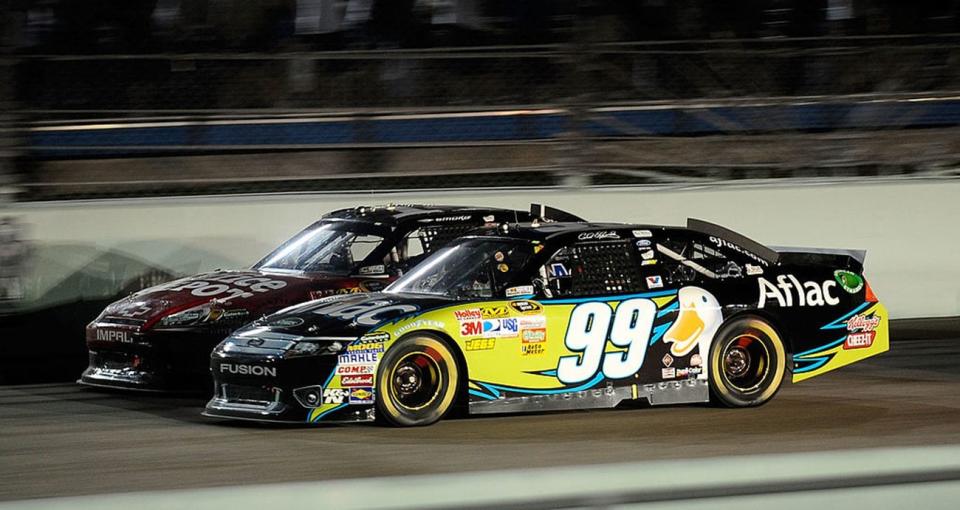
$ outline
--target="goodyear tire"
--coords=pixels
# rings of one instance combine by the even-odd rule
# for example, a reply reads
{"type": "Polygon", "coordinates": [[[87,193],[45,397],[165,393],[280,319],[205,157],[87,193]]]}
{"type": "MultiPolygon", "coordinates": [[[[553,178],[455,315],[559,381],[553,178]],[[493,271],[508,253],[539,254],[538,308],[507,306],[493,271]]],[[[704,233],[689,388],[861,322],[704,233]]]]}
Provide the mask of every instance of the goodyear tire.
{"type": "Polygon", "coordinates": [[[449,346],[437,337],[424,333],[414,333],[399,340],[387,350],[379,365],[377,375],[377,416],[385,423],[396,426],[424,426],[436,422],[449,412],[456,398],[460,380],[460,371],[454,354],[449,346]]]}
{"type": "Polygon", "coordinates": [[[777,392],[786,376],[787,356],[783,341],[778,333],[768,322],[756,317],[745,317],[735,319],[721,327],[710,347],[709,364],[709,379],[711,392],[715,400],[728,407],[742,407],[759,406],[770,400],[777,392]]]}

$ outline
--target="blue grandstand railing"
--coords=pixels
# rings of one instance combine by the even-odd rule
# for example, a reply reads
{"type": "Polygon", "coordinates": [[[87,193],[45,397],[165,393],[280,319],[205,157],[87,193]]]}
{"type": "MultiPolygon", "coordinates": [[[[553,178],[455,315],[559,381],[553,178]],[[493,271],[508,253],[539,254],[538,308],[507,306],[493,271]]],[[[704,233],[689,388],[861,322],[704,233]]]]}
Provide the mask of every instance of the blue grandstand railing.
{"type": "Polygon", "coordinates": [[[576,115],[565,109],[538,109],[345,117],[279,118],[208,121],[163,121],[98,124],[94,121],[63,125],[34,127],[27,134],[28,147],[34,156],[45,158],[67,158],[80,156],[111,157],[162,153],[255,150],[321,149],[357,146],[387,146],[468,144],[550,141],[575,132],[580,136],[592,138],[626,138],[642,136],[697,136],[708,135],[945,127],[960,125],[960,99],[949,97],[924,99],[850,100],[767,102],[757,101],[745,104],[732,104],[612,106],[582,110],[576,115]]]}

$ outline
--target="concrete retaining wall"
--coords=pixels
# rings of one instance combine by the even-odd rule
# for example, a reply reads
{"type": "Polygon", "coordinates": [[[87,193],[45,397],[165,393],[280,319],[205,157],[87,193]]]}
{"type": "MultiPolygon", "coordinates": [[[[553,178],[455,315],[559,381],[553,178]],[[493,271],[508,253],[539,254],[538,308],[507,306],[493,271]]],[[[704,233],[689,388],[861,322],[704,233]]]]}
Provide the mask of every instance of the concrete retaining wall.
{"type": "Polygon", "coordinates": [[[327,211],[361,204],[404,203],[445,203],[487,205],[524,208],[532,201],[550,204],[595,220],[682,224],[688,216],[720,223],[768,245],[867,249],[866,274],[878,296],[887,304],[893,318],[948,316],[960,315],[960,265],[955,263],[960,244],[955,225],[960,215],[960,180],[862,180],[828,184],[787,182],[780,184],[721,186],[699,189],[642,188],[337,194],[212,197],[17,204],[0,214],[15,214],[27,227],[26,237],[34,243],[33,275],[44,278],[32,294],[62,300],[69,291],[62,285],[73,273],[102,264],[105,256],[128,261],[129,271],[141,271],[145,267],[182,274],[211,269],[248,266],[286,238],[327,211]],[[58,293],[43,292],[61,285],[58,293]]]}

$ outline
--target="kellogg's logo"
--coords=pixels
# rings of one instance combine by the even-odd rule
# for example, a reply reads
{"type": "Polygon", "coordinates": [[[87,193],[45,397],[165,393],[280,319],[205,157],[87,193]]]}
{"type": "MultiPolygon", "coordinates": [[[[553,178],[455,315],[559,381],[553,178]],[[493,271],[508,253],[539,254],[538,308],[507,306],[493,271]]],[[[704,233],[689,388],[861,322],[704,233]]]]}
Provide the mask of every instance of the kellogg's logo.
{"type": "Polygon", "coordinates": [[[857,330],[866,332],[873,331],[879,326],[881,319],[877,316],[868,316],[861,314],[852,317],[846,322],[848,331],[857,331],[857,330]]]}

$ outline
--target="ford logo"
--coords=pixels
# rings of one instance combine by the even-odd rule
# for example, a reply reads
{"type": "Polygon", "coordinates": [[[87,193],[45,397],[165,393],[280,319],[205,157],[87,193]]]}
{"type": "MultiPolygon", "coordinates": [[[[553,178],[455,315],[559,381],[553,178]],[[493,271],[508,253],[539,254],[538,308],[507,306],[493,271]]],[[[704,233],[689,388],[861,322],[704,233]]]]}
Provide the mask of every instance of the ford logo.
{"type": "Polygon", "coordinates": [[[264,344],[264,340],[259,338],[253,338],[249,340],[248,339],[247,345],[253,347],[259,347],[263,345],[264,344]]]}

